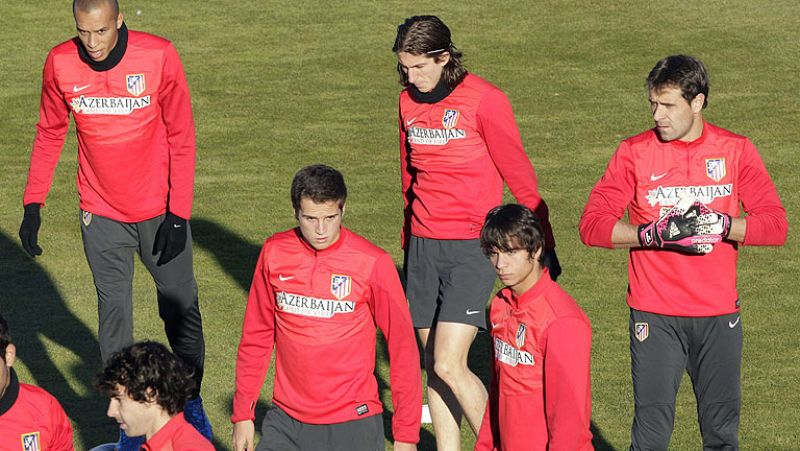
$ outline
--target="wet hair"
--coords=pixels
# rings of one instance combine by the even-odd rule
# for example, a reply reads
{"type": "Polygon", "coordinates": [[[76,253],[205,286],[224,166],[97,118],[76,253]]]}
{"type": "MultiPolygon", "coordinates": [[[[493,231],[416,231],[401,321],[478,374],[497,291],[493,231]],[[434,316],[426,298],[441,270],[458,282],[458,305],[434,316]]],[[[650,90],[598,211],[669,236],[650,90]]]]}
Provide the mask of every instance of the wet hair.
{"type": "Polygon", "coordinates": [[[326,165],[320,164],[316,164],[301,168],[295,175],[291,187],[291,198],[294,211],[299,213],[301,200],[306,197],[317,204],[325,203],[331,201],[336,201],[339,205],[340,209],[343,208],[347,197],[347,189],[342,174],[336,169],[326,165]]]}
{"type": "Polygon", "coordinates": [[[657,62],[647,77],[647,88],[649,92],[671,87],[680,88],[683,98],[690,103],[698,94],[704,94],[705,98],[703,108],[708,105],[709,80],[706,68],[702,61],[694,57],[685,55],[673,55],[664,58],[657,62]]]}
{"type": "MultiPolygon", "coordinates": [[[[451,41],[451,31],[437,16],[414,16],[407,19],[397,29],[397,34],[392,50],[395,53],[403,52],[415,55],[426,55],[439,62],[445,52],[449,53],[450,59],[443,69],[442,76],[450,89],[454,89],[464,78],[468,72],[461,61],[462,55],[451,41]]],[[[397,69],[400,76],[400,81],[403,86],[409,85],[407,75],[404,71],[402,65],[398,62],[397,69]]]]}
{"type": "Polygon", "coordinates": [[[172,416],[183,410],[195,387],[195,382],[186,364],[159,342],[145,341],[131,345],[112,355],[101,372],[95,376],[95,387],[110,397],[118,395],[117,387],[122,386],[129,397],[135,401],[144,403],[154,401],[172,416]]]}
{"type": "MultiPolygon", "coordinates": [[[[541,224],[533,211],[526,207],[518,204],[507,204],[493,208],[488,212],[480,235],[480,245],[483,252],[487,257],[496,251],[508,253],[520,249],[526,249],[531,257],[544,246],[544,236],[541,224]]],[[[543,252],[538,261],[542,265],[543,252]]]]}
{"type": "Polygon", "coordinates": [[[5,355],[8,345],[12,343],[11,337],[8,324],[4,317],[0,313],[0,359],[5,363],[5,355]]]}
{"type": "Polygon", "coordinates": [[[88,12],[92,11],[104,5],[108,5],[112,7],[113,16],[116,17],[119,13],[119,7],[118,0],[73,0],[73,13],[78,12],[76,11],[88,12]]]}

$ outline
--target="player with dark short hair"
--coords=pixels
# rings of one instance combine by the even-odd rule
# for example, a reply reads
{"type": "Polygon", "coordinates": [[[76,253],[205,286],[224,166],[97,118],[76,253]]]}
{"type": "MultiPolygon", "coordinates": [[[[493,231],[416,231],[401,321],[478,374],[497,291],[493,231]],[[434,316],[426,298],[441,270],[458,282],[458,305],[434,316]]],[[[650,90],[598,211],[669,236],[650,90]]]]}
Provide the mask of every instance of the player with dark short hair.
{"type": "Polygon", "coordinates": [[[237,358],[232,420],[234,450],[315,451],[375,451],[384,449],[382,406],[375,377],[376,327],[384,334],[389,355],[390,383],[394,413],[391,424],[395,451],[414,451],[419,438],[421,411],[421,386],[418,349],[414,337],[408,306],[391,255],[341,225],[346,209],[347,189],[342,174],[333,167],[312,164],[299,170],[291,183],[291,198],[299,227],[272,235],[264,244],[256,268],[248,299],[237,358]],[[275,372],[273,406],[265,415],[259,447],[254,448],[255,408],[274,348],[275,372]]]}
{"type": "Polygon", "coordinates": [[[488,400],[475,447],[475,451],[514,451],[537,450],[586,451],[593,450],[590,428],[591,408],[590,360],[591,354],[591,327],[587,316],[571,297],[550,276],[541,259],[544,248],[544,231],[532,210],[522,205],[508,204],[489,210],[481,233],[480,244],[505,288],[497,293],[491,304],[489,317],[493,341],[492,364],[493,368],[488,400]]]}
{"type": "Polygon", "coordinates": [[[689,374],[693,386],[704,449],[737,450],[741,395],[742,320],[736,283],[738,251],[741,245],[778,246],[785,242],[788,228],[786,214],[774,185],[755,146],[749,139],[705,122],[702,112],[708,103],[709,79],[705,65],[698,58],[677,54],[658,61],[648,75],[646,85],[655,128],[622,141],[590,195],[580,222],[580,236],[585,245],[609,248],[629,248],[629,287],[626,298],[630,309],[629,332],[635,409],[631,435],[631,450],[667,450],[673,428],[676,396],[684,371],[689,374]]]}
{"type": "MultiPolygon", "coordinates": [[[[154,35],[128,30],[116,0],[74,0],[72,7],[77,36],[52,48],[45,60],[42,83],[40,113],[23,200],[24,214],[19,233],[23,248],[34,258],[44,253],[38,241],[42,209],[50,189],[69,126],[70,116],[74,119],[78,145],[77,183],[80,200],[80,227],[84,250],[97,293],[100,354],[103,361],[134,341],[133,301],[134,254],[138,256],[155,282],[159,315],[172,350],[192,368],[196,388],[184,414],[208,439],[213,434],[199,394],[204,368],[205,346],[196,280],[194,275],[190,219],[193,203],[196,143],[190,95],[180,58],[172,43],[154,35]]],[[[122,450],[137,449],[142,439],[131,439],[121,431],[119,445],[122,450]]]]}
{"type": "Polygon", "coordinates": [[[180,415],[195,389],[195,383],[186,364],[161,344],[149,340],[131,345],[112,355],[101,372],[96,377],[95,386],[110,398],[107,415],[115,419],[130,436],[143,436],[146,440],[141,448],[150,451],[213,450],[214,446],[180,415]]]}
{"type": "Polygon", "coordinates": [[[74,450],[72,426],[59,402],[50,394],[41,388],[20,382],[13,367],[16,360],[16,346],[13,344],[8,324],[0,313],[0,449],[6,451],[46,450],[51,451],[70,451],[74,450]]]}
{"type": "Polygon", "coordinates": [[[399,25],[392,50],[397,56],[397,69],[403,89],[399,101],[399,124],[401,184],[404,204],[404,220],[401,232],[401,245],[405,253],[406,288],[414,324],[425,351],[428,401],[439,451],[460,450],[460,426],[463,415],[474,433],[478,431],[487,395],[482,383],[467,365],[468,352],[478,330],[485,327],[485,308],[495,281],[494,271],[481,253],[478,240],[485,213],[502,201],[504,182],[519,202],[531,208],[542,222],[545,235],[544,263],[554,280],[561,271],[555,252],[555,243],[548,219],[548,207],[539,194],[536,174],[523,146],[509,100],[500,89],[466,70],[462,62],[462,54],[452,42],[450,29],[437,16],[413,16],[399,25]]]}

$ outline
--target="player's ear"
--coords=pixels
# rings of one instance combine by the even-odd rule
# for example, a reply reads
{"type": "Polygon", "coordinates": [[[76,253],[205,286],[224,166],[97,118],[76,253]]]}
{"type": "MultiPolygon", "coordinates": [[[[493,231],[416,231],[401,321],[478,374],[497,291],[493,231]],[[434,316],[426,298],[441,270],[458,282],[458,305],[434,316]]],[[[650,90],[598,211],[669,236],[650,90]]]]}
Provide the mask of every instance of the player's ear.
{"type": "Polygon", "coordinates": [[[346,209],[346,204],[342,204],[341,209],[341,214],[342,218],[344,217],[346,209]]]}
{"type": "Polygon", "coordinates": [[[542,263],[543,246],[540,246],[533,254],[531,260],[540,264],[542,263]]]}
{"type": "Polygon", "coordinates": [[[16,355],[16,349],[15,345],[11,343],[7,345],[4,357],[5,361],[5,365],[8,367],[12,367],[15,361],[16,355]]]}
{"type": "Polygon", "coordinates": [[[124,20],[123,15],[121,12],[119,12],[117,17],[116,24],[116,28],[119,30],[121,27],[124,20]]]}
{"type": "Polygon", "coordinates": [[[700,113],[702,111],[705,101],[705,94],[700,93],[695,96],[690,103],[690,106],[694,114],[700,113]]]}

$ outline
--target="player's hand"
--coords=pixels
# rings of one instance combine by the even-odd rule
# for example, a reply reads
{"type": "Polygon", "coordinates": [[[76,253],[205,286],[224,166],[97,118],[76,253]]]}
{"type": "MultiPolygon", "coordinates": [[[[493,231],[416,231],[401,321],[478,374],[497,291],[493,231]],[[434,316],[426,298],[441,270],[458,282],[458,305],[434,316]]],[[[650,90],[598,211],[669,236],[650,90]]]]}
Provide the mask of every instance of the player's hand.
{"type": "Polygon", "coordinates": [[[543,254],[542,258],[544,267],[548,268],[550,277],[555,282],[562,272],[562,271],[555,249],[551,249],[549,250],[543,250],[543,254]]]}
{"type": "Polygon", "coordinates": [[[160,266],[167,263],[179,255],[186,248],[187,234],[187,220],[177,216],[168,211],[156,234],[152,254],[155,255],[162,252],[156,264],[160,266]]]}
{"type": "Polygon", "coordinates": [[[694,206],[698,207],[698,227],[697,232],[701,235],[720,235],[722,239],[727,239],[731,229],[732,219],[730,215],[716,211],[699,202],[695,202],[694,206]]]}
{"type": "Polygon", "coordinates": [[[244,420],[234,424],[232,437],[233,443],[233,451],[255,451],[254,442],[255,428],[253,420],[244,420]]]}
{"type": "Polygon", "coordinates": [[[638,227],[638,234],[639,242],[642,247],[668,249],[693,254],[704,254],[710,252],[715,244],[719,243],[723,238],[720,233],[713,233],[715,229],[703,227],[707,221],[712,221],[705,210],[709,210],[703,204],[689,200],[690,207],[686,208],[686,203],[683,199],[674,207],[668,211],[657,220],[649,223],[643,224],[638,227]]]}
{"type": "Polygon", "coordinates": [[[394,443],[394,450],[397,451],[416,451],[417,449],[417,444],[396,441],[394,443]]]}
{"type": "Polygon", "coordinates": [[[41,205],[37,203],[24,205],[24,216],[19,231],[19,235],[23,249],[32,257],[43,254],[43,250],[38,244],[38,232],[41,224],[40,209],[41,205]]]}

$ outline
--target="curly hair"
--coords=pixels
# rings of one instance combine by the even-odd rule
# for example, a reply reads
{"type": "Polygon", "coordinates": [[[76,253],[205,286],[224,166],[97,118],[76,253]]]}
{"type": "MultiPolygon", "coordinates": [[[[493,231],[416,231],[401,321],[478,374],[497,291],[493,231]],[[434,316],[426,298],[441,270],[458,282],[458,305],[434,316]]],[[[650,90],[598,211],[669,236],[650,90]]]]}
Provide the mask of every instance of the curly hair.
{"type": "Polygon", "coordinates": [[[145,341],[131,345],[112,355],[101,372],[96,375],[95,382],[96,388],[110,397],[118,394],[118,386],[122,386],[130,398],[138,402],[155,402],[172,416],[183,410],[195,387],[195,382],[186,364],[172,353],[162,344],[150,341],[145,341]]]}
{"type": "MultiPolygon", "coordinates": [[[[531,257],[544,246],[544,236],[541,224],[533,211],[526,207],[518,204],[507,204],[493,208],[488,212],[480,236],[480,245],[484,254],[488,256],[494,251],[511,252],[517,249],[526,249],[531,257]]],[[[544,254],[540,254],[539,263],[542,264],[544,254]]]]}

